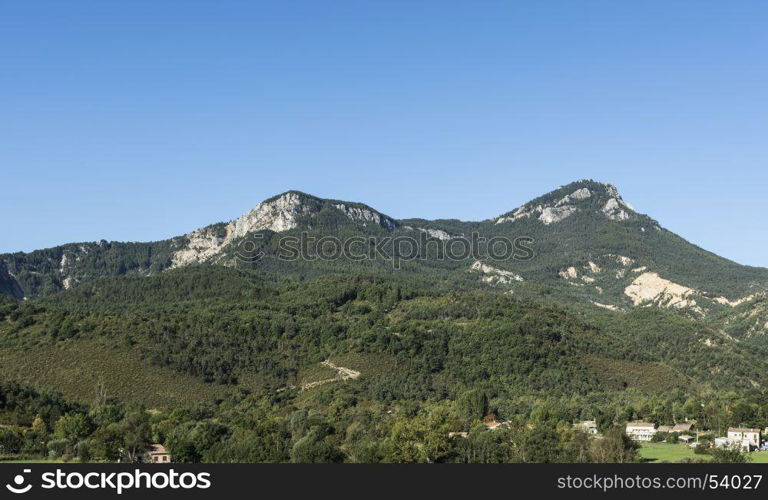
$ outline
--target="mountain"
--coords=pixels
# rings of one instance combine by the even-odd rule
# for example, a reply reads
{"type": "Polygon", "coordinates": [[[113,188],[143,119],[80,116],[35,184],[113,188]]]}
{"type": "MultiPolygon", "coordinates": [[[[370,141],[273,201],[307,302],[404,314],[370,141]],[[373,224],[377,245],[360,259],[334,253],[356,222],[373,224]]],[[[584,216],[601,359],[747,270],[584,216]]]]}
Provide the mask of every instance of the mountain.
{"type": "Polygon", "coordinates": [[[635,418],[663,424],[689,419],[718,436],[732,425],[768,427],[768,270],[739,265],[694,246],[628,205],[612,185],[586,180],[568,184],[499,216],[482,221],[394,219],[364,204],[318,198],[295,190],[267,199],[233,221],[210,225],[164,241],[144,243],[92,242],[0,256],[0,426],[6,441],[34,456],[71,455],[84,449],[97,460],[117,460],[110,452],[115,426],[139,422],[180,461],[582,461],[596,442],[574,435],[573,421],[597,420],[602,431],[635,418]],[[292,244],[313,242],[355,242],[354,252],[326,255],[320,246],[310,251],[292,244]],[[40,420],[53,432],[48,442],[19,443],[40,420]],[[511,430],[486,433],[480,419],[491,414],[508,421],[511,430]],[[61,420],[82,419],[82,435],[60,439],[61,420]],[[529,455],[544,433],[551,438],[545,455],[529,455]],[[504,243],[505,257],[489,251],[494,241],[504,243]],[[405,241],[418,244],[418,253],[397,246],[405,241]],[[468,252],[448,250],[478,241],[468,252]],[[455,432],[467,433],[467,439],[449,438],[455,432]]]}
{"type": "MultiPolygon", "coordinates": [[[[474,280],[490,286],[500,286],[523,294],[534,293],[537,286],[549,287],[555,294],[608,309],[626,310],[647,304],[676,309],[702,316],[732,308],[747,297],[768,288],[768,270],[740,265],[703,250],[661,227],[657,221],[636,211],[611,184],[582,180],[560,187],[498,217],[474,223],[451,220],[395,219],[361,203],[323,199],[293,190],[263,201],[247,213],[229,222],[213,224],[169,240],[147,243],[102,242],[71,244],[33,252],[0,255],[0,292],[19,298],[45,296],[100,277],[130,275],[147,276],[190,265],[227,265],[299,279],[314,276],[355,272],[422,274],[463,281],[474,275],[474,280]],[[351,259],[344,255],[337,259],[284,259],[281,254],[281,236],[298,236],[303,233],[318,240],[327,237],[421,237],[445,245],[456,239],[501,238],[511,241],[524,237],[531,238],[532,259],[494,259],[484,255],[462,255],[448,260],[433,248],[415,259],[405,259],[397,269],[393,268],[394,242],[384,247],[388,254],[371,259],[351,259]],[[243,248],[260,257],[256,259],[243,258],[243,248]]],[[[372,244],[362,241],[362,255],[372,254],[372,244]]]]}

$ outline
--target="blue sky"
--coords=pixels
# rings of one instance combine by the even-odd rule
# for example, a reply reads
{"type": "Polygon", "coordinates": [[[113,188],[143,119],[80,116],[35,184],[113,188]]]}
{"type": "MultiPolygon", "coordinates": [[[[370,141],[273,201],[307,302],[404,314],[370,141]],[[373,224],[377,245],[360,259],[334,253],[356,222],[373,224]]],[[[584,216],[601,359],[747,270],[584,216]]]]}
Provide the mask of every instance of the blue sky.
{"type": "Polygon", "coordinates": [[[768,143],[768,4],[761,1],[529,1],[525,2],[365,1],[154,1],[15,1],[0,5],[0,208],[4,214],[0,252],[38,249],[70,241],[111,240],[139,241],[167,238],[213,222],[232,219],[265,198],[293,188],[321,196],[362,201],[394,217],[483,219],[499,215],[557,186],[583,177],[614,182],[629,203],[698,245],[744,264],[768,266],[768,226],[765,222],[768,143]]]}

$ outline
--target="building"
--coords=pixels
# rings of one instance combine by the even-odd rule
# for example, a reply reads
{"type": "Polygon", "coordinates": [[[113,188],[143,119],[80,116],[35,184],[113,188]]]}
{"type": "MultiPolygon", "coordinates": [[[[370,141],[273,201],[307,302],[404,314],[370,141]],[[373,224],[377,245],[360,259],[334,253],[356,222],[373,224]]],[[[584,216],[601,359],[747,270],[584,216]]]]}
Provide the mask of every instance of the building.
{"type": "Polygon", "coordinates": [[[596,421],[592,420],[583,421],[574,423],[574,427],[582,431],[592,435],[598,434],[598,430],[597,426],[596,421]]]}
{"type": "Polygon", "coordinates": [[[657,432],[672,433],[688,433],[693,432],[694,427],[694,423],[680,423],[682,424],[668,425],[662,425],[657,428],[657,432]]]}
{"type": "Polygon", "coordinates": [[[689,422],[685,422],[687,423],[675,424],[672,429],[671,432],[683,433],[684,432],[693,432],[694,428],[694,424],[689,422]]]}
{"type": "Polygon", "coordinates": [[[685,443],[686,444],[690,444],[695,438],[692,436],[688,435],[684,435],[679,437],[679,440],[685,443]]]}
{"type": "Polygon", "coordinates": [[[714,445],[716,448],[725,447],[729,445],[728,438],[724,437],[718,437],[714,439],[714,445]]]}
{"type": "Polygon", "coordinates": [[[489,430],[495,430],[505,428],[509,428],[511,423],[508,421],[499,422],[494,414],[490,414],[484,418],[482,422],[485,427],[489,430]]]}
{"type": "Polygon", "coordinates": [[[460,431],[454,431],[448,433],[448,437],[452,439],[457,437],[462,438],[467,438],[468,436],[468,432],[460,431]]]}
{"type": "Polygon", "coordinates": [[[650,441],[657,431],[655,425],[655,424],[643,422],[632,422],[626,424],[626,434],[632,439],[636,441],[650,441]]]}
{"type": "Polygon", "coordinates": [[[727,440],[729,444],[737,445],[743,450],[748,451],[759,448],[761,441],[761,433],[760,429],[754,428],[729,428],[727,434],[727,440]]]}
{"type": "Polygon", "coordinates": [[[146,453],[148,459],[147,461],[151,463],[168,463],[172,460],[170,454],[162,444],[152,444],[147,446],[146,453]]]}

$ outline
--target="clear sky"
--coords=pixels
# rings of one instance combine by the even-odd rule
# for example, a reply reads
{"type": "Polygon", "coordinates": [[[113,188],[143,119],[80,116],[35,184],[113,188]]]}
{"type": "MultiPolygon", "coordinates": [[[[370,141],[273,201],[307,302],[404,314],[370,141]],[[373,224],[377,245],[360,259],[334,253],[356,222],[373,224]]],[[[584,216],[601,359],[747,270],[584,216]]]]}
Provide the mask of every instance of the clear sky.
{"type": "Polygon", "coordinates": [[[766,209],[768,169],[768,3],[762,0],[682,1],[345,1],[33,1],[15,0],[0,4],[0,208],[3,212],[0,252],[37,249],[71,241],[163,239],[242,214],[261,200],[288,189],[366,203],[394,217],[484,219],[499,215],[557,186],[583,177],[614,182],[630,204],[695,243],[741,263],[768,266],[766,209]]]}

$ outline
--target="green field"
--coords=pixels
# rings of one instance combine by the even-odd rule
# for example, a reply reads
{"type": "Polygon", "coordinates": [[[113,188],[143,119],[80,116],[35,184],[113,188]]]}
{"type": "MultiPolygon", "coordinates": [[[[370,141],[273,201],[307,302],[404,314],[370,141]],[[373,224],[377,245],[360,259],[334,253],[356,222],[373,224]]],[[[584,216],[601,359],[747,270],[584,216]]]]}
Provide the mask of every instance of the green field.
{"type": "MultiPolygon", "coordinates": [[[[677,462],[684,458],[709,459],[708,455],[698,455],[694,453],[692,449],[683,444],[653,443],[644,443],[638,451],[640,456],[644,461],[654,463],[673,462],[677,462]]],[[[768,463],[768,451],[754,452],[748,455],[751,463],[768,463]]]]}
{"type": "Polygon", "coordinates": [[[686,445],[682,444],[654,443],[643,443],[638,452],[643,461],[659,463],[662,462],[677,462],[685,458],[706,458],[706,455],[696,455],[692,449],[686,445]]]}

